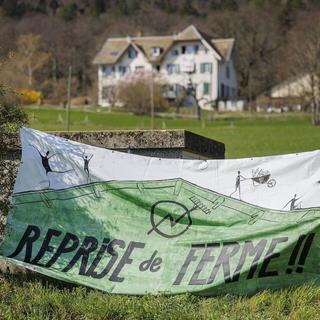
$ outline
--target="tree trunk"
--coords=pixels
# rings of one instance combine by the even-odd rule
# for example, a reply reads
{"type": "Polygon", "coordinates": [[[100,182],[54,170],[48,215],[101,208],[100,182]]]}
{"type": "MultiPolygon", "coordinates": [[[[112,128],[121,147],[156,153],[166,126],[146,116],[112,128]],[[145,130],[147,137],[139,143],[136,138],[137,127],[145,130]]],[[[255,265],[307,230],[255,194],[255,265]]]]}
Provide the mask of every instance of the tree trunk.
{"type": "Polygon", "coordinates": [[[28,83],[29,87],[32,87],[32,81],[33,73],[30,61],[28,61],[28,83]]]}
{"type": "Polygon", "coordinates": [[[251,71],[249,68],[248,79],[248,95],[249,109],[250,113],[253,112],[252,103],[252,89],[251,85],[252,87],[251,80],[251,71]]]}
{"type": "Polygon", "coordinates": [[[314,125],[320,125],[320,102],[318,98],[315,103],[315,116],[314,125]]]}
{"type": "Polygon", "coordinates": [[[52,60],[52,77],[55,84],[57,80],[57,60],[55,56],[54,56],[52,60]]]}

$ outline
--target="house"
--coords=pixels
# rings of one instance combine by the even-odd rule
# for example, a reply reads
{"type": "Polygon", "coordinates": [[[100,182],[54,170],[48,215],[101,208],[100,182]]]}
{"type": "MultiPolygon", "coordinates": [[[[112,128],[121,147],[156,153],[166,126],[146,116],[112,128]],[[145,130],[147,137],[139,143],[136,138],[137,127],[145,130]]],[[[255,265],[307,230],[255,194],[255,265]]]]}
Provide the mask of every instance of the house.
{"type": "Polygon", "coordinates": [[[123,79],[127,74],[143,70],[159,72],[165,79],[171,91],[166,95],[174,100],[182,86],[186,90],[191,82],[195,90],[197,99],[202,106],[209,105],[218,100],[235,100],[237,96],[237,81],[233,58],[234,39],[215,39],[198,30],[195,26],[191,25],[178,34],[167,36],[144,36],[116,38],[108,38],[94,59],[93,63],[98,66],[99,105],[104,106],[109,106],[113,90],[119,80],[123,79]]]}
{"type": "Polygon", "coordinates": [[[297,110],[301,110],[307,101],[307,97],[311,91],[311,78],[309,74],[304,74],[299,76],[293,77],[275,85],[265,92],[257,97],[256,102],[257,107],[257,111],[278,111],[297,110]]]}

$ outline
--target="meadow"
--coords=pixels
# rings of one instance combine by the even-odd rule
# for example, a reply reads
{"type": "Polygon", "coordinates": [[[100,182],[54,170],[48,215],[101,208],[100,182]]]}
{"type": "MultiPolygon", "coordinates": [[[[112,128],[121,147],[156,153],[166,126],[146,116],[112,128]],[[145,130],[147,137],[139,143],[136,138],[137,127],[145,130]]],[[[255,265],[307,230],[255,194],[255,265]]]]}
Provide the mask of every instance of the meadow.
{"type": "MultiPolygon", "coordinates": [[[[71,285],[35,275],[0,275],[0,319],[147,319],[319,319],[320,301],[320,289],[308,284],[299,288],[292,288],[275,291],[266,290],[251,296],[239,296],[229,295],[205,298],[187,294],[172,296],[140,296],[112,295],[84,287],[71,285]]],[[[155,129],[185,129],[226,143],[226,158],[246,157],[301,152],[320,148],[320,128],[311,126],[308,114],[265,115],[233,114],[218,115],[205,114],[206,120],[155,118],[155,129]]],[[[150,118],[121,113],[95,112],[88,110],[71,110],[71,130],[146,129],[150,129],[150,118]]],[[[29,116],[31,127],[45,131],[65,130],[65,109],[48,108],[25,108],[29,116]]]]}
{"type": "MultiPolygon", "coordinates": [[[[226,158],[248,157],[292,153],[320,149],[320,128],[312,126],[310,122],[310,116],[305,114],[248,114],[217,114],[205,113],[202,121],[191,119],[181,119],[155,117],[155,129],[185,129],[225,143],[226,144],[226,158]]],[[[119,112],[109,113],[106,109],[99,112],[91,110],[72,109],[70,119],[70,130],[106,130],[129,129],[150,129],[150,118],[146,116],[137,116],[119,112]]],[[[66,130],[66,110],[54,108],[42,108],[26,107],[30,120],[30,126],[36,129],[48,131],[66,130]]]]}

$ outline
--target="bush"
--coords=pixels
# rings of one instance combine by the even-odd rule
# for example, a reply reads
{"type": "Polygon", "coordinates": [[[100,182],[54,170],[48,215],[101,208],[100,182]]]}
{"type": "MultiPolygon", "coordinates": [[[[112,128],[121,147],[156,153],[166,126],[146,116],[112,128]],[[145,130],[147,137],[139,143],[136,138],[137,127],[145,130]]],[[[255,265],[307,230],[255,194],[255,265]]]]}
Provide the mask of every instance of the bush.
{"type": "Polygon", "coordinates": [[[20,95],[20,97],[21,103],[25,105],[26,104],[36,104],[36,103],[40,104],[42,99],[42,95],[41,92],[29,89],[21,89],[16,92],[20,95]]]}
{"type": "Polygon", "coordinates": [[[20,127],[25,125],[28,123],[28,119],[27,114],[23,111],[19,105],[19,99],[13,92],[2,91],[2,95],[0,92],[0,131],[8,131],[13,132],[17,131],[20,127]]]}

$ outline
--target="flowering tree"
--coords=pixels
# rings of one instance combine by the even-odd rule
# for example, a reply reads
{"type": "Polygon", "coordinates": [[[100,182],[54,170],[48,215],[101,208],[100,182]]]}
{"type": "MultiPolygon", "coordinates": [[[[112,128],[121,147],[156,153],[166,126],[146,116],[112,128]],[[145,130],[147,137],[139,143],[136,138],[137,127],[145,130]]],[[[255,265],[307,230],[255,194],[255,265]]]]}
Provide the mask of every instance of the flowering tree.
{"type": "Polygon", "coordinates": [[[153,71],[148,71],[140,70],[128,74],[119,81],[115,88],[115,92],[116,98],[128,111],[132,111],[136,114],[149,114],[151,111],[151,106],[154,105],[154,111],[163,111],[169,106],[168,102],[163,96],[163,88],[166,83],[165,78],[157,72],[153,71]]]}

